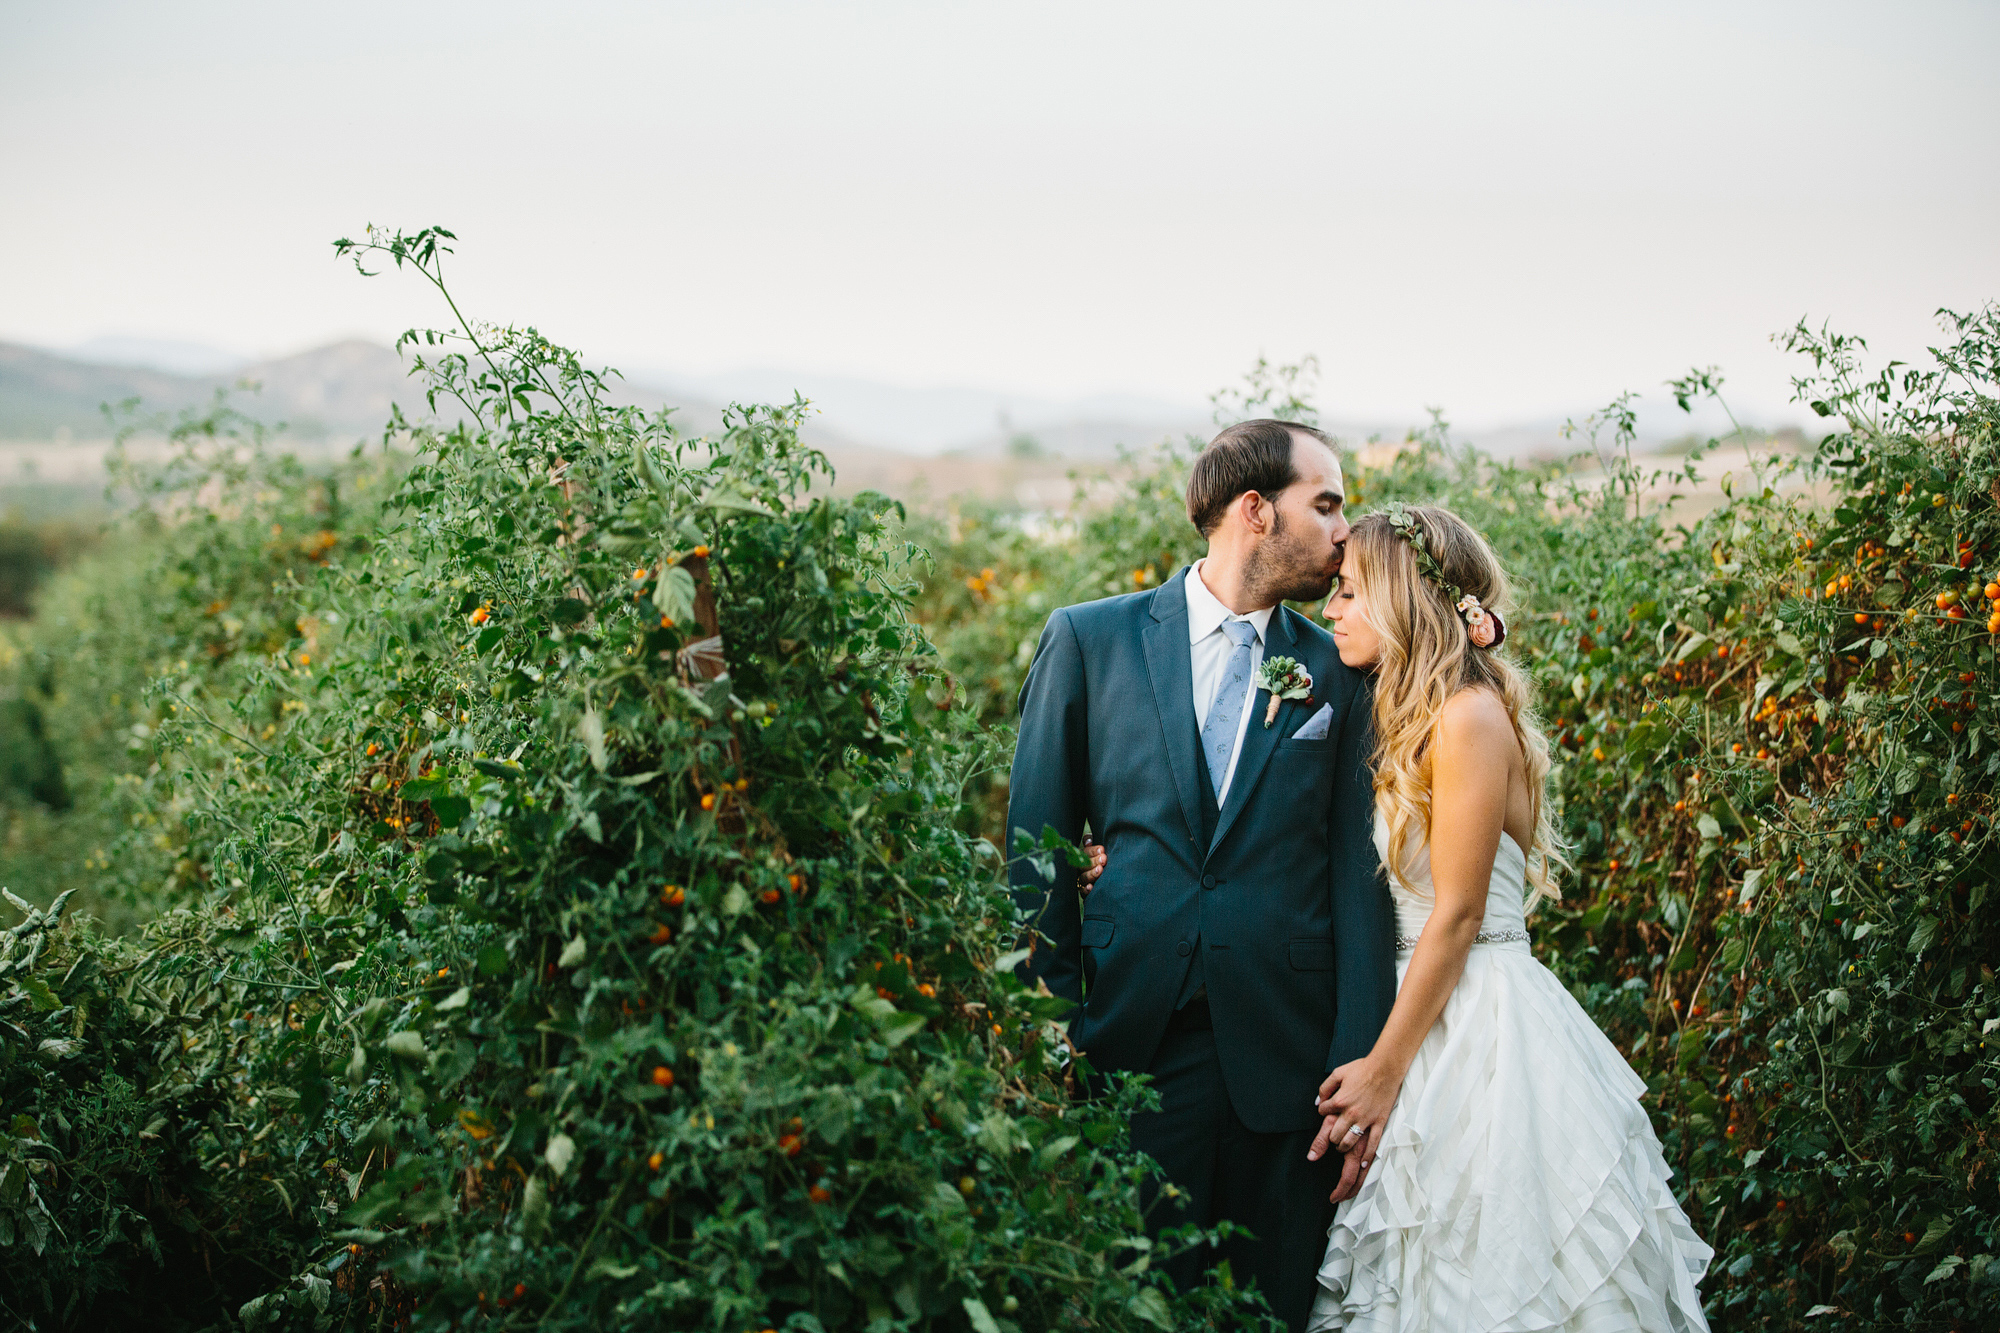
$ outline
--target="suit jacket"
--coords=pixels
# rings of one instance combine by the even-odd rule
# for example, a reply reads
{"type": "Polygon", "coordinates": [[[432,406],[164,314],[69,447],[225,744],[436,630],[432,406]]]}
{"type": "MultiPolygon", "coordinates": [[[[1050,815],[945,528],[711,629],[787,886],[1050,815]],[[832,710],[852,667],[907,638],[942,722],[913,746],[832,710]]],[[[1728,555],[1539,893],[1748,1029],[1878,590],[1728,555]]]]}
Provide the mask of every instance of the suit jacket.
{"type": "Polygon", "coordinates": [[[1370,692],[1365,678],[1340,662],[1331,636],[1291,609],[1280,607],[1266,629],[1265,654],[1296,657],[1313,674],[1314,699],[1283,702],[1272,727],[1262,726],[1270,695],[1258,689],[1227,801],[1215,812],[1201,763],[1193,710],[1184,569],[1161,588],[1065,608],[1049,617],[1020,699],[1021,724],[1010,783],[1008,828],[1039,836],[1048,825],[1075,842],[1087,823],[1108,851],[1108,867],[1086,900],[1076,893],[1076,871],[1059,866],[1052,885],[1023,859],[1011,872],[1017,900],[1041,935],[1022,975],[1083,1006],[1071,1023],[1071,1038],[1100,1070],[1145,1070],[1153,1059],[1198,944],[1226,1089],[1239,1118],[1254,1132],[1288,1132],[1316,1125],[1310,1095],[1331,1068],[1369,1052],[1395,1000],[1394,913],[1372,840],[1372,784],[1368,768],[1370,692]],[[1335,716],[1326,740],[1290,739],[1323,703],[1335,716]]]}

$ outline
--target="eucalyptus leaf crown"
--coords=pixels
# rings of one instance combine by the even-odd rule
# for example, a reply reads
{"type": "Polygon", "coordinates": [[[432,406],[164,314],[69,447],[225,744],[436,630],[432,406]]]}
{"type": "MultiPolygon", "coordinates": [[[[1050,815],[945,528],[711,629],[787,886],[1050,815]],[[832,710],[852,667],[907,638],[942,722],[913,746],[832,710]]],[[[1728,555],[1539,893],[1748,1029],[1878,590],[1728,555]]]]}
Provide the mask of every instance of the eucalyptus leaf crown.
{"type": "Polygon", "coordinates": [[[1482,606],[1478,597],[1468,593],[1447,577],[1441,565],[1428,547],[1424,531],[1417,517],[1400,501],[1392,501],[1385,508],[1386,518],[1393,530],[1410,548],[1420,573],[1442,591],[1467,626],[1468,634],[1475,646],[1490,649],[1500,647],[1507,634],[1505,623],[1497,611],[1482,606]]]}

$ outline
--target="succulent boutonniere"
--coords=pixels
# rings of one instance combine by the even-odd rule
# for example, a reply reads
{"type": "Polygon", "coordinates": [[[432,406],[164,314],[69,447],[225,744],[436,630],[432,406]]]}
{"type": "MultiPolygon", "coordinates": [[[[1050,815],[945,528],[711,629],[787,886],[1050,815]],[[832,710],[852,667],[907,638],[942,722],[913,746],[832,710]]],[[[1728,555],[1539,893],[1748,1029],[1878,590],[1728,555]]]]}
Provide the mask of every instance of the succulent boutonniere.
{"type": "Polygon", "coordinates": [[[1296,659],[1283,656],[1271,656],[1263,659],[1258,670],[1257,685],[1268,691],[1270,696],[1263,724],[1266,730],[1273,725],[1281,702],[1290,699],[1310,699],[1313,686],[1313,677],[1296,659]]]}

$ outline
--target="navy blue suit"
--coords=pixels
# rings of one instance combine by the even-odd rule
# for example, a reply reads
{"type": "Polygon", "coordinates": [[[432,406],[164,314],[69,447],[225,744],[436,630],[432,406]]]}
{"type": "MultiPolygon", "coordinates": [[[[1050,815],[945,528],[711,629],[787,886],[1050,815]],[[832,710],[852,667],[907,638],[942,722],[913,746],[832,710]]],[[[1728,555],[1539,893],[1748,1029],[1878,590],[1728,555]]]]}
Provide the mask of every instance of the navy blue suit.
{"type": "Polygon", "coordinates": [[[1184,570],[1159,589],[1065,608],[1049,618],[1020,700],[1021,724],[1010,784],[1008,827],[1038,836],[1046,825],[1075,842],[1087,824],[1108,852],[1108,867],[1086,899],[1077,894],[1075,871],[1059,867],[1053,886],[1022,860],[1012,874],[1018,900],[1041,936],[1023,974],[1080,1005],[1070,1036],[1098,1070],[1152,1072],[1164,1107],[1134,1122],[1134,1140],[1192,1200],[1189,1212],[1154,1223],[1237,1221],[1257,1232],[1257,1244],[1228,1253],[1238,1281],[1256,1276],[1282,1318],[1302,1327],[1325,1239],[1338,1156],[1309,1167],[1304,1152],[1319,1123],[1312,1099],[1326,1072],[1370,1050],[1394,1001],[1394,914],[1373,846],[1367,680],[1340,662],[1331,636],[1291,609],[1278,607],[1265,630],[1265,654],[1296,657],[1314,677],[1313,700],[1284,701],[1271,728],[1262,725],[1269,695],[1256,691],[1226,802],[1217,810],[1195,730],[1184,570]],[[1208,1012],[1198,1033],[1175,1008],[1198,948],[1208,1012]],[[1325,740],[1291,739],[1323,704],[1334,711],[1325,740]]]}

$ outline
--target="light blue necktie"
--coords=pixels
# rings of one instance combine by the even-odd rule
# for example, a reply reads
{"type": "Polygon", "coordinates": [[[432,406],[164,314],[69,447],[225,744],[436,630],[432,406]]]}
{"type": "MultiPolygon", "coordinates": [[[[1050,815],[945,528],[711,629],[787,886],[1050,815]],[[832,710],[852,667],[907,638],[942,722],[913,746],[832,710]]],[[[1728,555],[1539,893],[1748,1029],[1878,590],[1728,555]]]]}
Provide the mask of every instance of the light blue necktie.
{"type": "Polygon", "coordinates": [[[1219,806],[1222,798],[1223,785],[1235,744],[1246,699],[1251,668],[1251,646],[1256,638],[1255,628],[1248,621],[1223,621],[1221,629],[1235,645],[1227,661],[1201,733],[1203,754],[1219,806]]]}

